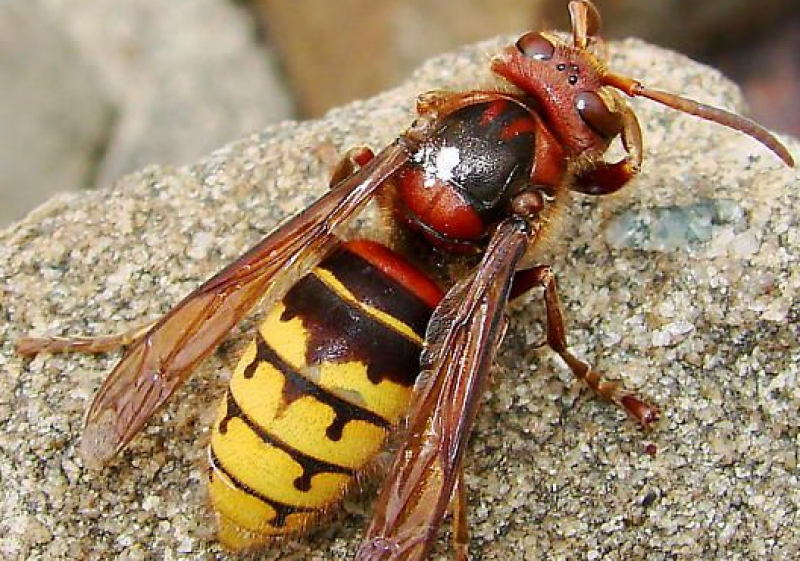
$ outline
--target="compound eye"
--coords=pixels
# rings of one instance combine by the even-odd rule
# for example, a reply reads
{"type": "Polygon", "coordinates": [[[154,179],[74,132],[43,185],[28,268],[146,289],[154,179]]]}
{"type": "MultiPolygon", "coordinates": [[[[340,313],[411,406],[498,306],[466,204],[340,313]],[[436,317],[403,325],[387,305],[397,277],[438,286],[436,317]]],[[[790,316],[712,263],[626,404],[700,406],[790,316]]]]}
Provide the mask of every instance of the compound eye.
{"type": "Polygon", "coordinates": [[[535,32],[528,32],[519,38],[516,45],[520,52],[529,58],[537,60],[547,60],[551,59],[555,51],[555,47],[552,43],[539,33],[535,32]]]}
{"type": "Polygon", "coordinates": [[[590,91],[579,93],[576,99],[576,103],[578,112],[586,124],[595,132],[602,137],[610,139],[616,136],[621,132],[623,124],[622,114],[617,112],[612,112],[600,96],[597,93],[590,91]]]}

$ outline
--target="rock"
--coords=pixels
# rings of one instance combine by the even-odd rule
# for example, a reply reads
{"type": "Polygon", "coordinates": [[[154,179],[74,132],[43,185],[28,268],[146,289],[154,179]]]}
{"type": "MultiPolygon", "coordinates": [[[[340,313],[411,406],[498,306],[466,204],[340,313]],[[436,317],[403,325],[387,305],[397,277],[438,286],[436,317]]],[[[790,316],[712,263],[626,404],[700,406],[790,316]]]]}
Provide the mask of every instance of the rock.
{"type": "Polygon", "coordinates": [[[542,8],[543,0],[440,0],[434,3],[423,0],[349,0],[332,3],[327,0],[307,0],[303,2],[287,2],[280,0],[254,0],[253,4],[271,41],[280,54],[299,107],[305,116],[319,116],[331,108],[394,86],[408,77],[413,70],[428,57],[495,34],[514,33],[525,27],[538,27],[538,15],[542,8]]]}
{"type": "MultiPolygon", "coordinates": [[[[798,170],[788,170],[752,139],[637,99],[647,151],[644,173],[628,190],[604,199],[574,198],[563,229],[543,258],[558,273],[573,349],[603,369],[626,378],[662,408],[663,422],[645,435],[613,409],[574,391],[570,374],[542,347],[541,302],[537,296],[511,310],[512,321],[466,462],[473,552],[478,559],[705,559],[723,556],[741,559],[792,559],[800,544],[797,485],[799,288],[798,170]],[[613,237],[608,228],[621,220],[683,220],[683,214],[659,210],[710,208],[706,237],[686,237],[683,244],[642,245],[638,237],[613,237]]],[[[157,317],[208,276],[241,253],[284,217],[325,191],[331,155],[359,142],[382,147],[411,121],[414,94],[433,88],[467,89],[489,80],[486,59],[498,42],[488,42],[432,60],[399,88],[334,111],[320,121],[276,126],[226,146],[194,164],[178,168],[152,166],[103,191],[58,196],[0,236],[0,424],[0,479],[3,483],[0,550],[6,558],[206,558],[220,555],[204,494],[206,440],[215,404],[246,335],[239,333],[208,361],[130,448],[102,472],[85,470],[76,454],[84,407],[119,355],[17,357],[12,342],[25,333],[105,333],[157,317]]],[[[678,55],[635,41],[611,44],[614,67],[658,87],[741,110],[740,94],[720,74],[678,55]]],[[[267,559],[342,559],[351,554],[367,521],[355,507],[309,538],[275,545],[267,559]]],[[[449,546],[443,534],[434,558],[442,560],[449,546]]],[[[786,139],[796,159],[800,143],[786,139]]]]}
{"type": "Polygon", "coordinates": [[[63,23],[83,49],[84,56],[96,66],[118,101],[119,121],[96,178],[101,185],[150,163],[175,164],[188,163],[231,139],[292,116],[291,102],[270,54],[255,42],[255,30],[246,13],[229,2],[217,0],[174,0],[167,5],[157,0],[127,0],[112,2],[92,0],[41,0],[63,23]]]}
{"type": "Polygon", "coordinates": [[[36,0],[28,2],[14,0],[0,5],[0,31],[4,48],[0,56],[0,123],[0,191],[4,203],[0,209],[0,225],[19,217],[55,192],[104,185],[149,163],[181,164],[190,162],[230,140],[292,116],[292,104],[270,54],[257,43],[252,21],[241,9],[224,0],[175,0],[166,6],[158,0],[106,2],[95,0],[36,0]]]}
{"type": "Polygon", "coordinates": [[[112,106],[110,97],[96,74],[79,55],[76,46],[38,1],[11,0],[0,3],[0,121],[0,201],[0,226],[20,216],[59,190],[77,189],[91,183],[99,151],[107,138],[112,121],[112,106]]]}

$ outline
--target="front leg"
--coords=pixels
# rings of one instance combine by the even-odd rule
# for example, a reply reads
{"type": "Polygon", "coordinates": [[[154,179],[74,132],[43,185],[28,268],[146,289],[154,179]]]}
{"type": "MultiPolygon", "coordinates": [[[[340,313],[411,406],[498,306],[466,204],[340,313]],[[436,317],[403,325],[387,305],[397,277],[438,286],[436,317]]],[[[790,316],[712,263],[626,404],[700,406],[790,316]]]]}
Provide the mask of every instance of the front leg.
{"type": "Polygon", "coordinates": [[[344,155],[332,170],[331,177],[329,181],[329,187],[333,188],[342,181],[352,176],[371,161],[375,156],[373,150],[367,146],[360,145],[348,149],[344,155]]]}
{"type": "Polygon", "coordinates": [[[643,154],[643,144],[640,126],[632,109],[621,103],[618,108],[621,112],[621,128],[620,132],[622,143],[627,155],[621,160],[613,163],[602,161],[597,163],[586,171],[577,175],[571,189],[584,194],[600,196],[614,193],[623,187],[636,175],[640,172],[643,154]]]}

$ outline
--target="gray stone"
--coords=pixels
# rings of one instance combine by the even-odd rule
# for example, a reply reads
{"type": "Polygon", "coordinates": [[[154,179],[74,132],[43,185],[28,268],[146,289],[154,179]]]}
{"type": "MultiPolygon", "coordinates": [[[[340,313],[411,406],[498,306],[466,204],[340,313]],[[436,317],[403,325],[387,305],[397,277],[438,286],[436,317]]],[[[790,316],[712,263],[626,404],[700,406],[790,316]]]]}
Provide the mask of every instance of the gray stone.
{"type": "Polygon", "coordinates": [[[119,121],[98,174],[98,183],[102,185],[148,164],[182,164],[190,162],[231,139],[290,117],[292,112],[290,98],[282,83],[271,55],[256,43],[254,26],[245,12],[226,0],[173,0],[166,4],[158,0],[123,0],[112,2],[97,0],[43,0],[82,47],[84,56],[96,66],[116,97],[119,108],[119,121]]]}
{"type": "Polygon", "coordinates": [[[81,188],[92,183],[98,156],[107,138],[112,121],[111,99],[98,77],[80,56],[75,45],[37,0],[9,0],[0,3],[0,132],[0,226],[20,216],[57,191],[81,188]]]}
{"type": "MultiPolygon", "coordinates": [[[[798,322],[800,240],[797,214],[800,177],[747,137],[643,101],[634,102],[648,147],[643,175],[626,190],[606,199],[574,198],[560,234],[541,257],[557,271],[573,350],[636,385],[663,410],[663,421],[645,435],[613,409],[586,396],[551,352],[542,347],[542,306],[537,296],[511,309],[512,320],[466,461],[473,553],[479,559],[796,559],[800,544],[797,450],[800,404],[798,322]],[[703,205],[716,200],[732,202],[742,212],[715,224],[712,237],[665,249],[608,243],[607,228],[626,213],[656,213],[657,209],[703,205]]],[[[485,56],[498,46],[492,41],[433,60],[397,90],[336,110],[320,121],[278,126],[235,142],[188,167],[152,167],[123,180],[114,189],[56,197],[0,236],[0,478],[1,482],[0,553],[7,558],[86,559],[207,559],[225,556],[215,543],[204,492],[206,443],[215,405],[246,335],[236,332],[121,457],[102,471],[85,470],[76,454],[84,407],[118,356],[43,356],[24,361],[13,353],[13,341],[25,333],[105,333],[156,317],[263,235],[283,217],[298,210],[325,190],[331,155],[360,142],[382,147],[411,121],[414,94],[433,88],[465,89],[489,82],[485,56]]],[[[648,84],[741,110],[737,89],[718,74],[675,54],[635,41],[612,45],[613,67],[647,80],[648,84]]],[[[278,544],[263,555],[265,559],[342,559],[350,555],[366,523],[367,497],[309,538],[278,544]]],[[[443,534],[434,559],[444,559],[448,546],[443,534]]],[[[800,143],[785,139],[797,159],[800,143]]]]}

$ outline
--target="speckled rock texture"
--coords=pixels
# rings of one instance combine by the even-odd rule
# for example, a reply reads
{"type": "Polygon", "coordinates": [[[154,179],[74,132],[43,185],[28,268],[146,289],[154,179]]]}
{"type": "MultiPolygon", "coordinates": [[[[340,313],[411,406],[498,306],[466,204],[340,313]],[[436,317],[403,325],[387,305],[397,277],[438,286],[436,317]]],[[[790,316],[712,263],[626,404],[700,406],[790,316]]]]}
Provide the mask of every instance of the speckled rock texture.
{"type": "MultiPolygon", "coordinates": [[[[628,189],[607,199],[574,198],[561,234],[542,258],[556,269],[574,351],[637,386],[663,409],[663,421],[646,435],[616,411],[588,396],[542,342],[542,304],[537,295],[511,309],[512,321],[467,459],[473,559],[594,560],[796,559],[800,548],[798,330],[800,177],[751,139],[643,101],[635,103],[648,147],[644,173],[628,189]]],[[[487,57],[499,44],[491,41],[431,61],[401,88],[335,111],[317,122],[283,124],[226,146],[190,167],[145,169],[106,191],[58,196],[0,235],[0,488],[0,556],[6,559],[229,559],[213,540],[213,525],[205,497],[205,447],[215,406],[247,335],[237,330],[128,449],[102,472],[85,469],[76,453],[84,407],[119,355],[43,356],[24,361],[14,354],[13,341],[25,333],[106,333],[157,317],[198,284],[324,190],[330,165],[345,148],[358,143],[384,146],[411,121],[414,95],[432,88],[466,89],[488,80],[487,57]]],[[[612,44],[612,65],[657,86],[741,111],[738,90],[718,74],[680,56],[634,41],[612,44]]],[[[343,513],[309,537],[280,544],[256,557],[260,559],[332,560],[348,558],[367,521],[370,497],[347,501],[343,513]]],[[[449,547],[445,530],[434,558],[445,560],[449,547]]],[[[785,139],[797,159],[799,142],[785,139]]]]}

